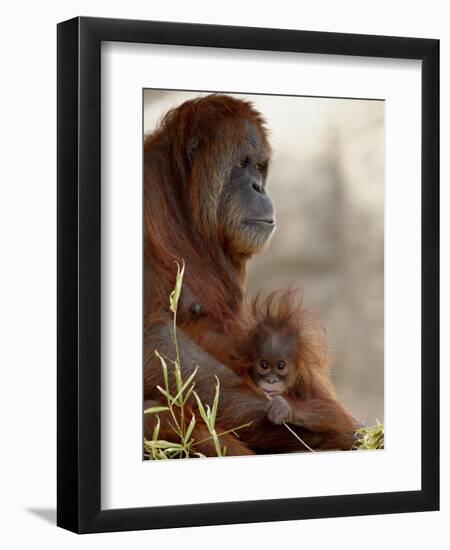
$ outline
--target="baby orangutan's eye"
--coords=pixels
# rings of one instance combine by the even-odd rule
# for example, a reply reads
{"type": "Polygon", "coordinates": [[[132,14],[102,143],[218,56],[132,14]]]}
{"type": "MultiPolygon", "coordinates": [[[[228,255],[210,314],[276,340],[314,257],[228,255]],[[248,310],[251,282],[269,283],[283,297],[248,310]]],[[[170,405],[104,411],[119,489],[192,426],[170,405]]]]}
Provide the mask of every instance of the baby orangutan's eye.
{"type": "Polygon", "coordinates": [[[279,361],[277,364],[277,369],[280,370],[284,370],[286,367],[286,363],[283,361],[279,361]]]}
{"type": "Polygon", "coordinates": [[[261,360],[260,362],[260,366],[263,370],[267,370],[269,367],[269,365],[267,361],[261,360]]]}

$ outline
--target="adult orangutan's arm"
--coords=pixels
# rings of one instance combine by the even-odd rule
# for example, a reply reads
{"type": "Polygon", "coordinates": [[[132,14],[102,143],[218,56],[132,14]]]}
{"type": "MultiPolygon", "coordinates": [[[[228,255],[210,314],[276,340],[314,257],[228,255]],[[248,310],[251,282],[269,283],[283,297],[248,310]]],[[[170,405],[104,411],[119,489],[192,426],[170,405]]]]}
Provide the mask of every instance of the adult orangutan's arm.
{"type": "MultiPolygon", "coordinates": [[[[195,381],[195,389],[201,399],[205,403],[211,404],[214,398],[217,377],[220,382],[220,393],[219,408],[216,422],[218,430],[229,430],[250,422],[251,426],[238,432],[240,440],[253,450],[261,449],[280,452],[305,450],[301,444],[284,426],[279,426],[269,421],[267,417],[269,402],[266,398],[252,391],[243,379],[203,349],[177,328],[177,336],[183,380],[186,380],[196,367],[199,366],[195,381]]],[[[164,384],[161,365],[153,350],[157,350],[163,356],[175,360],[175,347],[173,341],[173,332],[171,323],[153,326],[146,336],[145,349],[144,389],[145,399],[159,399],[161,395],[155,386],[164,384]]],[[[301,429],[297,429],[303,438],[307,438],[309,442],[318,438],[313,434],[304,434],[301,429]]],[[[173,383],[173,377],[169,376],[169,381],[173,383]]]]}

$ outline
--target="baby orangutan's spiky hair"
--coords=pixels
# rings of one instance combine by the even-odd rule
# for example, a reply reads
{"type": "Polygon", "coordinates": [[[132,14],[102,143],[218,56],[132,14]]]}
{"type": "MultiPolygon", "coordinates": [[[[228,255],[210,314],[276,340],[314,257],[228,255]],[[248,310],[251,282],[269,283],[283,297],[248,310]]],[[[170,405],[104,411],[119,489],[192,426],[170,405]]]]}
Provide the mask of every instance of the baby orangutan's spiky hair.
{"type": "Polygon", "coordinates": [[[295,359],[296,367],[296,377],[295,392],[298,397],[305,398],[310,394],[311,386],[314,378],[318,377],[324,381],[328,379],[328,369],[330,361],[325,339],[324,329],[318,321],[312,309],[305,304],[303,291],[296,289],[272,292],[265,299],[259,295],[249,304],[249,312],[251,328],[242,345],[248,359],[252,359],[258,351],[259,343],[264,335],[274,333],[283,335],[292,341],[292,355],[295,359]]]}

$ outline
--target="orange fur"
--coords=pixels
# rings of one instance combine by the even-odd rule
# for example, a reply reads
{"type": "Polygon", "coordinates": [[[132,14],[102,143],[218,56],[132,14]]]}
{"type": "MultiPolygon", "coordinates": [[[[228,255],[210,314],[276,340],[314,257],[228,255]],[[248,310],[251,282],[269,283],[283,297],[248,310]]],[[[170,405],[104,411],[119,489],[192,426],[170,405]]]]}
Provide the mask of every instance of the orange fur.
{"type": "MultiPolygon", "coordinates": [[[[239,161],[243,151],[250,146],[246,137],[246,128],[253,128],[266,159],[271,155],[264,120],[249,102],[218,94],[212,95],[188,101],[166,113],[155,131],[145,137],[144,148],[144,399],[157,399],[161,396],[155,387],[163,384],[161,366],[155,355],[155,348],[173,357],[173,346],[170,336],[169,296],[175,284],[176,262],[185,261],[186,268],[177,321],[180,338],[185,337],[182,352],[190,347],[196,362],[183,361],[185,376],[199,363],[200,367],[196,380],[196,389],[204,402],[211,404],[214,394],[216,372],[220,374],[221,392],[217,422],[218,430],[232,429],[250,420],[253,426],[239,432],[240,442],[230,433],[228,445],[236,454],[304,450],[284,427],[272,425],[266,417],[266,402],[254,386],[233,370],[231,357],[237,353],[242,332],[248,329],[251,315],[245,303],[244,283],[246,263],[253,252],[236,240],[225,238],[224,222],[217,214],[218,199],[223,186],[227,184],[231,167],[239,161]],[[194,301],[202,306],[201,314],[194,319],[189,308],[194,301]]],[[[331,396],[326,376],[317,368],[309,381],[305,381],[305,396],[331,396]]],[[[348,448],[347,442],[335,442],[334,435],[326,438],[314,432],[299,428],[302,436],[311,443],[319,439],[323,448],[330,444],[342,448],[348,448]]],[[[154,415],[145,415],[144,432],[149,438],[154,426],[154,415]]],[[[170,440],[173,435],[162,422],[160,437],[170,440]]],[[[305,363],[312,364],[312,354],[304,357],[305,363]]],[[[193,437],[202,438],[204,433],[198,434],[194,431],[193,437]]],[[[332,410],[339,416],[340,412],[336,407],[332,410]]]]}

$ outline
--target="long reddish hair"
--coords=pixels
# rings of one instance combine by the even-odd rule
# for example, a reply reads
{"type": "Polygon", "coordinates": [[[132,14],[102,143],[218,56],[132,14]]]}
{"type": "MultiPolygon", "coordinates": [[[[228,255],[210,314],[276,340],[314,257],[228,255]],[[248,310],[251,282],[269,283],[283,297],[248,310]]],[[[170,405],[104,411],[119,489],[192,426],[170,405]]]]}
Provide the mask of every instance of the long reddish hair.
{"type": "Polygon", "coordinates": [[[250,102],[219,94],[215,94],[187,101],[164,116],[157,129],[144,138],[145,179],[144,184],[144,252],[145,256],[146,308],[148,313],[164,310],[175,279],[175,263],[184,260],[186,265],[185,284],[201,303],[207,303],[210,320],[231,318],[237,313],[243,301],[243,286],[247,256],[237,254],[230,258],[220,240],[220,222],[217,218],[217,202],[222,188],[239,156],[245,136],[245,123],[251,123],[258,131],[263,145],[269,154],[270,150],[264,120],[250,102]]]}
{"type": "Polygon", "coordinates": [[[273,292],[263,299],[260,294],[249,303],[247,321],[249,329],[247,333],[240,333],[238,352],[234,359],[237,370],[244,376],[250,376],[250,371],[255,355],[258,351],[254,347],[258,339],[258,333],[262,332],[287,333],[292,336],[293,346],[292,355],[295,359],[295,381],[289,393],[295,398],[306,399],[314,393],[315,383],[319,380],[333,393],[329,378],[330,357],[326,343],[324,331],[317,318],[312,308],[305,303],[303,291],[294,289],[273,292]]]}

